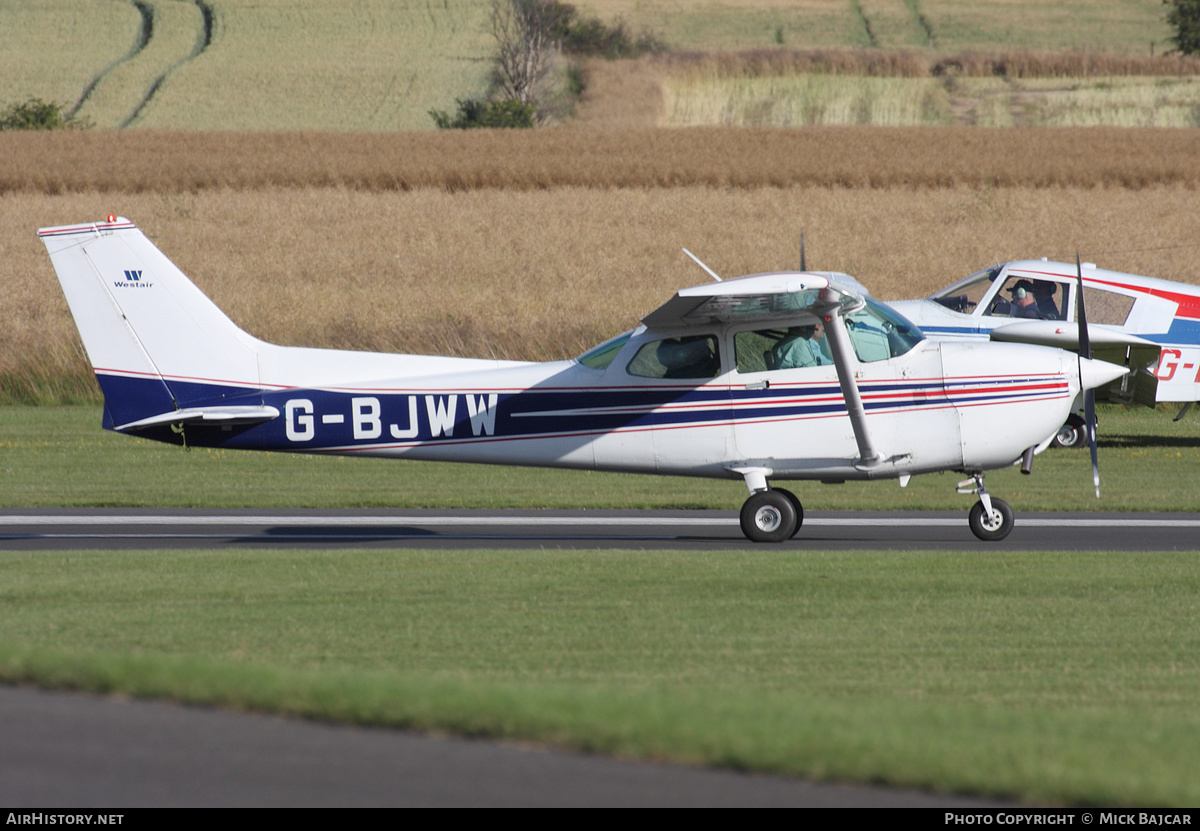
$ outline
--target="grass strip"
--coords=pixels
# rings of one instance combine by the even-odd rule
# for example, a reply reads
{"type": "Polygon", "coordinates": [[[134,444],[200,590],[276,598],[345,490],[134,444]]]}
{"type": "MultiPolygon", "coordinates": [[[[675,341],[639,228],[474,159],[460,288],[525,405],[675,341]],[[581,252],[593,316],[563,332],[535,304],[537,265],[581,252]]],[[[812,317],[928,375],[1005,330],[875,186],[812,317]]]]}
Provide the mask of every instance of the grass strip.
{"type": "Polygon", "coordinates": [[[1191,773],[1200,760],[1200,720],[1196,706],[1200,629],[1193,553],[1019,553],[982,556],[940,552],[884,553],[519,552],[351,551],[347,552],[171,551],[0,554],[0,679],[337,721],[525,740],[621,756],[1013,797],[1027,801],[1129,806],[1195,805],[1200,789],[1191,773]]]}
{"type": "MultiPolygon", "coordinates": [[[[741,482],[622,474],[203,449],[191,451],[101,430],[99,406],[33,407],[0,407],[0,507],[267,507],[422,508],[707,508],[737,511],[746,495],[741,482]]],[[[1173,410],[1128,409],[1114,406],[1100,408],[1102,499],[1093,498],[1089,454],[1080,449],[1047,451],[1036,459],[1033,476],[1023,476],[1014,468],[992,472],[987,479],[990,491],[1019,510],[1099,510],[1200,511],[1200,445],[1195,416],[1173,423],[1173,410]]],[[[810,509],[968,510],[971,500],[954,492],[959,473],[916,476],[905,489],[892,482],[861,482],[832,487],[796,482],[794,489],[810,509]]]]}

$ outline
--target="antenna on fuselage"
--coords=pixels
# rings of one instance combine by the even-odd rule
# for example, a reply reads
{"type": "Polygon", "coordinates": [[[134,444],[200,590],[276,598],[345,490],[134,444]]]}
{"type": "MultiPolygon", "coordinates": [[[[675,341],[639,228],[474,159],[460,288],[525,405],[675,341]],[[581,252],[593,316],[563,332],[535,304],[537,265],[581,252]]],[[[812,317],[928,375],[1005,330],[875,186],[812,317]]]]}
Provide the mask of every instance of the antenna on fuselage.
{"type": "Polygon", "coordinates": [[[709,274],[716,281],[720,282],[723,280],[718,275],[695,255],[686,248],[682,248],[683,252],[709,274]]]}

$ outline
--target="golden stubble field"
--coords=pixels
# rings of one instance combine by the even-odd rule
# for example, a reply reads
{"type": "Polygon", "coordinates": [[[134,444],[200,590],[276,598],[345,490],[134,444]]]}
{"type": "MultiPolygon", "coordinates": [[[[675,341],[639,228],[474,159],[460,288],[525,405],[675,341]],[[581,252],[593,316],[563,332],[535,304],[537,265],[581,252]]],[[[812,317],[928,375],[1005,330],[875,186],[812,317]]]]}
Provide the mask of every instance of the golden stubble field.
{"type": "Polygon", "coordinates": [[[685,245],[725,276],[797,267],[801,228],[807,234],[809,267],[851,272],[885,300],[922,296],[960,276],[1004,259],[1041,256],[1069,260],[1077,252],[1105,267],[1196,283],[1196,189],[1166,183],[1139,188],[992,186],[955,184],[943,187],[593,187],[366,190],[337,186],[218,188],[187,192],[6,193],[0,202],[4,326],[0,331],[0,381],[5,401],[89,396],[93,385],[52,269],[35,231],[40,226],[95,220],[113,211],[133,220],[240,325],[259,337],[287,344],[528,359],[565,358],[633,324],[676,289],[708,279],[679,249],[685,245]]]}

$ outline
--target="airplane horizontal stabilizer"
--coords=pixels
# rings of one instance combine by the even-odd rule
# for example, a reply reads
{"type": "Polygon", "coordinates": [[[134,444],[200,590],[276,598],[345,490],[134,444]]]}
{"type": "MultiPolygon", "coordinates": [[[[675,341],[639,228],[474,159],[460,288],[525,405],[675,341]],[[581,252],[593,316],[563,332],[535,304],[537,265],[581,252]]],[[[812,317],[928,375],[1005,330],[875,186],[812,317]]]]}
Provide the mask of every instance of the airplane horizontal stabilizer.
{"type": "Polygon", "coordinates": [[[199,422],[225,426],[257,424],[275,419],[280,416],[280,410],[272,406],[216,406],[201,408],[192,408],[167,412],[141,419],[137,421],[114,426],[114,430],[119,432],[136,431],[171,424],[194,423],[199,422]]]}

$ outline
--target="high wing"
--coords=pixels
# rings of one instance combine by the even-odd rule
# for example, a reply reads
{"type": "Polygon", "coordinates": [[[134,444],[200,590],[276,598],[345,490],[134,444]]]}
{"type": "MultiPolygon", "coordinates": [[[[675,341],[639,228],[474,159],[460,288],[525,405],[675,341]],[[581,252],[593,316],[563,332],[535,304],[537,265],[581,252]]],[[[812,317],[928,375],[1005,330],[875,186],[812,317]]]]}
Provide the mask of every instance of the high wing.
{"type": "Polygon", "coordinates": [[[751,275],[679,290],[670,300],[642,319],[649,327],[697,326],[717,323],[791,321],[804,324],[806,313],[812,316],[812,322],[835,311],[840,315],[861,308],[865,301],[842,283],[835,284],[831,274],[802,272],[785,272],[751,275]]]}
{"type": "MultiPolygon", "coordinates": [[[[840,387],[859,452],[855,466],[861,469],[872,469],[884,460],[868,430],[865,408],[855,375],[855,358],[843,317],[866,306],[866,299],[831,281],[834,275],[803,272],[783,272],[752,275],[680,290],[666,303],[642,320],[648,327],[691,326],[737,323],[764,323],[786,320],[791,325],[822,321],[828,325],[827,334],[840,387]]],[[[753,492],[760,484],[765,488],[765,480],[758,469],[749,467],[739,469],[753,492]]]]}

